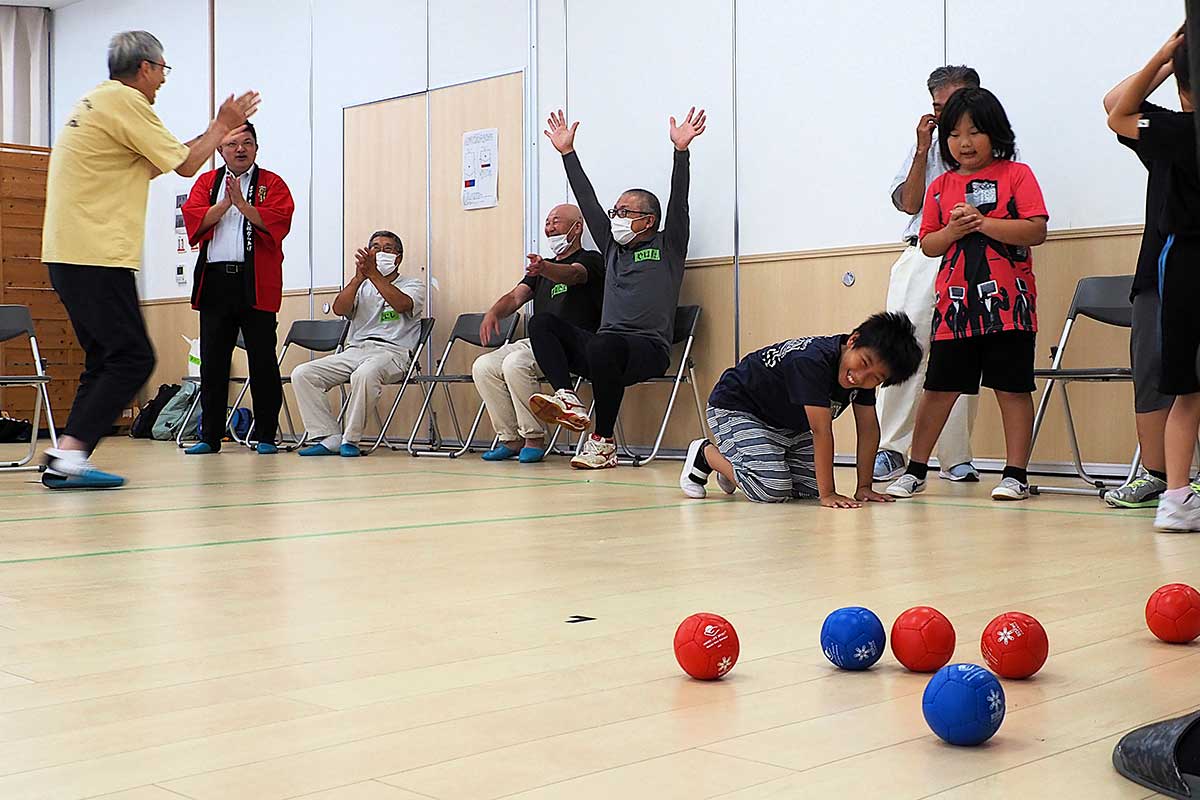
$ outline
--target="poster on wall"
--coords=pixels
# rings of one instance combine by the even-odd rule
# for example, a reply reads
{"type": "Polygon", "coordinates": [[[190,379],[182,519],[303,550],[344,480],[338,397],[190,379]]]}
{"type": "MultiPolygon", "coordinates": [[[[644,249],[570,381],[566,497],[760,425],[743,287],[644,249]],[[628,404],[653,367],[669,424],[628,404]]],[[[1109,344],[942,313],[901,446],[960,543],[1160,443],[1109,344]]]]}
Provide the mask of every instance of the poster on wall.
{"type": "Polygon", "coordinates": [[[182,213],[182,208],[187,198],[187,194],[179,194],[175,196],[175,206],[173,210],[176,245],[176,250],[177,254],[185,254],[188,250],[187,233],[182,213]]]}
{"type": "Polygon", "coordinates": [[[463,208],[467,210],[495,207],[497,203],[498,163],[498,129],[491,128],[464,132],[463,137],[463,153],[462,200],[463,208]]]}

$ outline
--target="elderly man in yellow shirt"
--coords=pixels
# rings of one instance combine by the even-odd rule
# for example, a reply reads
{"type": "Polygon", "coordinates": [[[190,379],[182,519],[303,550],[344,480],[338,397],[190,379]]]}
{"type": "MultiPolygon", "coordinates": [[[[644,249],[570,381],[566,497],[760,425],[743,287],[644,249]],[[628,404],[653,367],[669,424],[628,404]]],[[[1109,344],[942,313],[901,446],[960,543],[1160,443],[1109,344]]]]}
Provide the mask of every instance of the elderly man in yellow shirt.
{"type": "Polygon", "coordinates": [[[114,35],[108,49],[109,78],[80,99],[55,141],[50,158],[41,260],[48,265],[51,282],[64,304],[86,358],[76,398],[58,447],[47,450],[43,484],[49,488],[115,488],[125,483],[122,477],[95,469],[89,455],[151,374],[156,360],[141,315],[134,274],[140,265],[150,179],[171,170],[187,178],[196,174],[227,135],[237,132],[257,109],[260,97],[254,92],[226,99],[205,133],[187,144],[179,142],[166,128],[151,107],[171,68],[165,62],[161,42],[147,31],[130,31],[114,35]]]}

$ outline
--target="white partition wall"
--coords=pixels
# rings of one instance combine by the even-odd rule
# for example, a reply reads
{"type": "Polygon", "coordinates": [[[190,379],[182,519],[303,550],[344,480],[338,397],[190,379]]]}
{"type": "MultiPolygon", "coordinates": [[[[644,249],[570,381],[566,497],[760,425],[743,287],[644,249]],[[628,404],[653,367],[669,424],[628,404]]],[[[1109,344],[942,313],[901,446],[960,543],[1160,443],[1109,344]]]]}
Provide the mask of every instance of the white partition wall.
{"type": "Polygon", "coordinates": [[[530,4],[527,0],[432,0],[429,4],[429,88],[433,89],[499,75],[522,71],[526,65],[528,49],[528,23],[530,4]]]}

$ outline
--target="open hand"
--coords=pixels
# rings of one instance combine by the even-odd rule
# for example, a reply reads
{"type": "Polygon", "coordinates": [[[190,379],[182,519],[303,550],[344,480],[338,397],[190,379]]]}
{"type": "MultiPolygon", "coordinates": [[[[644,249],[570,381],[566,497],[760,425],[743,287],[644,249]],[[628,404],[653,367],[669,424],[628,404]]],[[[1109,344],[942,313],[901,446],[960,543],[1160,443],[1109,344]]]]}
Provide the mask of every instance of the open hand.
{"type": "Polygon", "coordinates": [[[548,129],[543,131],[559,153],[565,155],[574,151],[573,143],[576,131],[579,125],[578,121],[573,122],[569,127],[566,123],[565,113],[561,110],[551,113],[548,119],[548,129]]]}
{"type": "Polygon", "coordinates": [[[820,497],[819,503],[822,507],[840,509],[849,509],[860,508],[863,502],[835,493],[820,497]]]}
{"type": "Polygon", "coordinates": [[[927,153],[932,146],[932,142],[933,134],[937,126],[937,122],[936,117],[932,114],[925,114],[921,118],[916,129],[917,149],[919,153],[927,153]]]}
{"type": "Polygon", "coordinates": [[[896,498],[882,493],[876,492],[870,487],[862,487],[857,490],[854,496],[855,500],[865,503],[877,502],[884,503],[888,503],[895,502],[896,498]]]}
{"type": "Polygon", "coordinates": [[[483,345],[487,346],[493,337],[498,337],[500,330],[500,319],[490,310],[484,314],[479,330],[480,340],[483,345]]]}
{"type": "Polygon", "coordinates": [[[240,180],[227,171],[225,175],[225,202],[234,206],[244,213],[250,205],[242,194],[240,180]]]}
{"type": "Polygon", "coordinates": [[[372,280],[375,276],[382,277],[378,270],[374,252],[361,248],[357,250],[355,257],[356,263],[356,273],[364,278],[364,280],[372,280]]]}
{"type": "Polygon", "coordinates": [[[686,150],[693,139],[704,132],[706,125],[706,117],[705,110],[701,109],[697,114],[695,107],[691,107],[682,125],[677,125],[675,117],[670,117],[670,137],[676,149],[682,151],[686,150]]]}
{"type": "Polygon", "coordinates": [[[227,135],[241,132],[243,126],[249,118],[255,114],[261,101],[260,95],[256,92],[250,91],[236,98],[231,94],[221,105],[217,115],[217,122],[227,131],[227,135]]]}

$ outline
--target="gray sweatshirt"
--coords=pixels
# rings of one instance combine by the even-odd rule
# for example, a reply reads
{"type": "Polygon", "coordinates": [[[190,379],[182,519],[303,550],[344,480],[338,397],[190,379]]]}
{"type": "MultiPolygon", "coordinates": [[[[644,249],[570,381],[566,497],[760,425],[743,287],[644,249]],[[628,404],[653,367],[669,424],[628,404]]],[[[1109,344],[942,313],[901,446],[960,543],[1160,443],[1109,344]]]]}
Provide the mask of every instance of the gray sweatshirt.
{"type": "Polygon", "coordinates": [[[599,333],[617,333],[651,338],[665,351],[669,351],[673,337],[674,318],[684,271],[690,231],[688,196],[690,180],[689,152],[675,150],[670,194],[664,226],[652,239],[622,247],[612,237],[610,219],[600,203],[574,151],[563,156],[565,170],[589,230],[599,249],[605,255],[606,271],[603,307],[599,333]]]}

